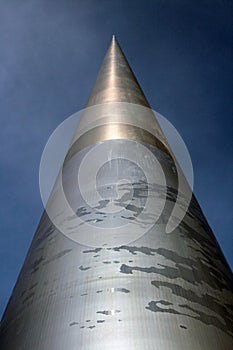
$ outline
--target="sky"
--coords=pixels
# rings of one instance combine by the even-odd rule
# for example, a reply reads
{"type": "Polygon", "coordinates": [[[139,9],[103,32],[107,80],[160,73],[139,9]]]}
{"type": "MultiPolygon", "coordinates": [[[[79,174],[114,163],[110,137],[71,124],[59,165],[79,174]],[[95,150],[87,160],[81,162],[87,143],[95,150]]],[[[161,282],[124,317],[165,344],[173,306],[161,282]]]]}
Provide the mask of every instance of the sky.
{"type": "Polygon", "coordinates": [[[176,127],[186,144],[192,159],[194,171],[194,192],[229,264],[233,266],[232,202],[233,194],[232,172],[233,136],[232,128],[233,56],[232,39],[233,33],[231,27],[233,4],[230,0],[138,0],[98,0],[0,0],[0,98],[1,176],[0,287],[0,315],[4,310],[22,265],[43,210],[39,189],[39,167],[41,154],[50,135],[63,120],[84,107],[113,34],[115,34],[152,108],[162,114],[176,127]]]}

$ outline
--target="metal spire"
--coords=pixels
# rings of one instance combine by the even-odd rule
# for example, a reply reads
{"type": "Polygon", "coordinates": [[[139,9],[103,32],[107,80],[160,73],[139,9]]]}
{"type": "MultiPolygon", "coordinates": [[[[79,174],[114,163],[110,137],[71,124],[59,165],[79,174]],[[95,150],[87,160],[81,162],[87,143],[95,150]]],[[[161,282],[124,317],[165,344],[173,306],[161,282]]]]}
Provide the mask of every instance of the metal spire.
{"type": "MultiPolygon", "coordinates": [[[[8,350],[119,350],[154,349],[173,350],[187,349],[194,350],[217,350],[232,349],[232,275],[210,228],[194,196],[186,212],[187,192],[183,186],[180,197],[177,193],[177,183],[183,181],[171,157],[171,153],[162,134],[146,99],[114,36],[104,60],[88,102],[80,120],[70,149],[51,195],[49,203],[54,215],[48,215],[49,211],[44,212],[9,302],[0,324],[0,339],[1,349],[8,350]],[[185,215],[170,235],[164,230],[177,202],[185,215]]],[[[173,215],[175,224],[178,217],[173,215]]]]}
{"type": "Polygon", "coordinates": [[[114,35],[113,35],[111,43],[103,61],[102,65],[97,76],[96,81],[93,88],[87,103],[86,108],[98,104],[102,104],[108,102],[126,102],[143,105],[143,106],[150,107],[148,102],[142,90],[139,85],[135,76],[128,63],[126,58],[119,45],[114,35]]]}

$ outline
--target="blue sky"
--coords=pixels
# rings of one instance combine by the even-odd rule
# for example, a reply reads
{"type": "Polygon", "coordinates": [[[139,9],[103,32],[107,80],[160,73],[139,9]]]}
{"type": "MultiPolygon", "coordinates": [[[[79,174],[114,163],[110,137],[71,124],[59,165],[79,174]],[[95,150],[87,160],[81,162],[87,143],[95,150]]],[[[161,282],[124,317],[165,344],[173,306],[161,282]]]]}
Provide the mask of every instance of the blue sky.
{"type": "Polygon", "coordinates": [[[186,0],[106,1],[82,0],[1,0],[0,25],[0,82],[1,160],[1,222],[0,245],[0,314],[4,310],[28,249],[43,210],[38,184],[40,157],[46,142],[53,130],[66,118],[84,107],[111,38],[115,34],[153,109],[165,116],[177,129],[183,138],[190,152],[194,169],[194,191],[204,212],[231,267],[233,266],[232,203],[233,186],[232,181],[232,86],[233,82],[232,61],[233,57],[231,24],[232,16],[232,2],[227,0],[198,0],[194,2],[186,0]]]}

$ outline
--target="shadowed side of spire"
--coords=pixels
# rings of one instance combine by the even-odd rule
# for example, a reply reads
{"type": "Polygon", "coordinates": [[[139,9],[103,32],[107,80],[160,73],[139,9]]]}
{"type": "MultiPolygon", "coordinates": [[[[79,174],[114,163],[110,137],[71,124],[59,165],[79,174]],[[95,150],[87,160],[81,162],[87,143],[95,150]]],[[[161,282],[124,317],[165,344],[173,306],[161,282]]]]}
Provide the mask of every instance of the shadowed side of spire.
{"type": "Polygon", "coordinates": [[[95,83],[87,103],[86,107],[88,107],[99,104],[111,102],[125,102],[143,105],[143,106],[150,107],[148,102],[142,90],[139,85],[135,76],[128,63],[126,58],[113,34],[111,43],[109,48],[106,54],[99,72],[95,83]]]}

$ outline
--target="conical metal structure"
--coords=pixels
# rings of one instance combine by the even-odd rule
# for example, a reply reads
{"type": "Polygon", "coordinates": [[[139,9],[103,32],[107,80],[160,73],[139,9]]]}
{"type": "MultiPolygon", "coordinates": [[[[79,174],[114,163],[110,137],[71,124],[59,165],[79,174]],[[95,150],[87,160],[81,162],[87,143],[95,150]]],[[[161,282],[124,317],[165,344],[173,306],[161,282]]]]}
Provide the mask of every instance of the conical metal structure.
{"type": "Polygon", "coordinates": [[[98,104],[102,104],[110,102],[124,102],[131,103],[140,104],[149,108],[149,104],[132,71],[114,35],[111,44],[106,54],[99,72],[95,83],[87,103],[87,107],[89,107],[98,104]]]}
{"type": "Polygon", "coordinates": [[[0,343],[3,350],[172,350],[225,350],[233,348],[232,333],[232,275],[213,234],[197,202],[192,195],[190,206],[185,209],[189,188],[180,174],[170,148],[129,65],[114,36],[85,109],[83,113],[62,169],[61,178],[57,180],[46,209],[42,217],[16,284],[1,322],[0,343]],[[181,222],[168,232],[167,224],[177,202],[180,203],[181,222]],[[64,193],[69,204],[68,209],[63,207],[62,197],[64,193]],[[183,182],[181,197],[178,192],[179,181],[183,182]],[[76,191],[76,173],[79,173],[79,187],[76,191]],[[59,192],[62,182],[63,194],[59,192]]]}

